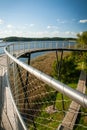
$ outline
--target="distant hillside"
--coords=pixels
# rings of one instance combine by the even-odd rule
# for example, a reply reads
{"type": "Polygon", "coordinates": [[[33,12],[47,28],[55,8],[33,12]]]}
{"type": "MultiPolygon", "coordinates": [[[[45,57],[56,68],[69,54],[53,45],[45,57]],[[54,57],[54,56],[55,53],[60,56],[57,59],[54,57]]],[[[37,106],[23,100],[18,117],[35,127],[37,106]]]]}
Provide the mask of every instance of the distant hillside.
{"type": "Polygon", "coordinates": [[[0,40],[3,40],[3,38],[0,38],[0,40]]]}
{"type": "Polygon", "coordinates": [[[76,38],[68,38],[56,37],[48,38],[50,37],[38,38],[32,38],[18,37],[7,37],[2,39],[4,40],[2,41],[8,42],[21,41],[58,41],[62,40],[65,41],[72,40],[76,40],[76,38]]]}

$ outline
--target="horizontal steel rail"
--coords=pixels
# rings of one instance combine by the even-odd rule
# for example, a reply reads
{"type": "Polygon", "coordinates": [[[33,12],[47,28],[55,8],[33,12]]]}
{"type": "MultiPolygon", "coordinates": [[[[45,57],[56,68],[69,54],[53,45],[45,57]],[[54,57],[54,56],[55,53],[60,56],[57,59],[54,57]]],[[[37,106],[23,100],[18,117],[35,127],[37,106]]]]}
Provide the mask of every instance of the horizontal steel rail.
{"type": "Polygon", "coordinates": [[[64,84],[57,80],[56,80],[53,78],[38,70],[31,66],[24,63],[25,62],[20,61],[15,57],[12,55],[7,51],[7,47],[3,50],[5,50],[6,55],[8,55],[8,57],[9,57],[15,62],[26,70],[30,73],[35,76],[39,79],[55,89],[61,93],[66,95],[71,99],[78,103],[85,108],[87,108],[87,95],[82,93],[77,90],[75,90],[64,84]]]}

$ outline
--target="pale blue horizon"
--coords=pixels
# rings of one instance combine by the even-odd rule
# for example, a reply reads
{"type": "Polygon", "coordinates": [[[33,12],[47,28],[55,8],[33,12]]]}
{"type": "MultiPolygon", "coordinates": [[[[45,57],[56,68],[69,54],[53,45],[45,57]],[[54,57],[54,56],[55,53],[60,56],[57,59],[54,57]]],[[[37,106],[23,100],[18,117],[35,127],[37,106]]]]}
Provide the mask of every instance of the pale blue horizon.
{"type": "Polygon", "coordinates": [[[77,33],[82,33],[83,31],[87,31],[87,0],[0,0],[0,38],[11,36],[31,37],[76,37],[77,33]]]}

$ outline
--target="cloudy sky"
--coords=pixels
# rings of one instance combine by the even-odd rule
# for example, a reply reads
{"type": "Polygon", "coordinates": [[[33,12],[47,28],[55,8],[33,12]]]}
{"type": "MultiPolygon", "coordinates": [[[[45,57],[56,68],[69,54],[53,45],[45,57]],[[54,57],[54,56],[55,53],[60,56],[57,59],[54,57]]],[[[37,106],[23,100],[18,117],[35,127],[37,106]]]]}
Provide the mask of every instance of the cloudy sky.
{"type": "Polygon", "coordinates": [[[72,37],[76,37],[76,34],[85,31],[87,31],[87,0],[0,0],[0,39],[1,37],[14,36],[33,37],[72,37]]]}

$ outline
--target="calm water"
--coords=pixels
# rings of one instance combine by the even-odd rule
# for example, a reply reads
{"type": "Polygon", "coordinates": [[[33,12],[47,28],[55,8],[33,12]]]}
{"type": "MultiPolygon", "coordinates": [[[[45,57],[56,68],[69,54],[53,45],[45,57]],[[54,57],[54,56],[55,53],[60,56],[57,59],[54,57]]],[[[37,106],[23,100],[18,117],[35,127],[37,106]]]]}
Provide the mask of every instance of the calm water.
{"type": "Polygon", "coordinates": [[[3,54],[4,52],[4,47],[10,44],[9,42],[0,42],[0,54],[3,54]]]}
{"type": "MultiPolygon", "coordinates": [[[[70,44],[71,45],[77,44],[74,42],[60,41],[33,41],[31,42],[0,42],[0,54],[4,54],[4,47],[10,44],[11,44],[15,43],[17,46],[15,46],[15,50],[19,49],[19,46],[18,45],[21,43],[26,43],[25,46],[26,50],[27,49],[29,45],[29,48],[33,49],[34,48],[42,48],[43,47],[48,48],[49,44],[50,46],[51,47],[56,48],[56,46],[61,47],[62,47],[62,46],[64,42],[64,47],[70,44]]],[[[48,53],[46,52],[37,52],[39,53],[35,53],[31,55],[31,59],[44,54],[44,53],[48,53]]],[[[27,58],[18,58],[21,60],[25,62],[26,62],[27,58]]],[[[20,49],[23,49],[24,45],[22,45],[21,44],[20,49]]]]}
{"type": "MultiPolygon", "coordinates": [[[[48,47],[48,44],[52,43],[52,47],[56,47],[56,44],[58,44],[58,47],[61,47],[63,42],[65,47],[66,46],[70,43],[70,45],[73,45],[77,43],[73,42],[61,41],[60,41],[34,41],[30,42],[25,42],[26,44],[26,49],[28,45],[27,43],[31,44],[28,46],[31,48],[33,48],[35,46],[38,48],[39,46],[39,48],[43,46],[43,43],[45,47],[48,47]],[[35,43],[36,43],[37,44],[35,44],[35,43]]],[[[19,44],[24,42],[0,42],[0,54],[3,54],[4,52],[4,47],[2,46],[4,46],[15,43],[16,44],[18,45],[19,44]]],[[[17,47],[16,48],[17,50],[17,47]]]]}

